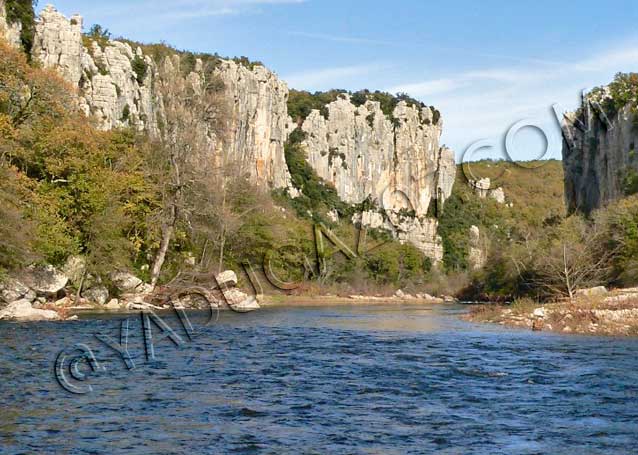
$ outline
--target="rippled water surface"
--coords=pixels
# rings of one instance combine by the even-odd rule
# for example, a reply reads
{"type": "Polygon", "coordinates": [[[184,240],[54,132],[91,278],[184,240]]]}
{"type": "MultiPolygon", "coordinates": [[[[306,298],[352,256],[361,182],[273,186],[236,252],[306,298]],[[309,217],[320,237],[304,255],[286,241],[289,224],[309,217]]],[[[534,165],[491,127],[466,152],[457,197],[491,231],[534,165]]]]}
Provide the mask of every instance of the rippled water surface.
{"type": "MultiPolygon", "coordinates": [[[[0,323],[0,454],[35,453],[67,454],[226,453],[249,454],[469,454],[638,454],[638,340],[537,334],[466,323],[459,320],[460,307],[375,306],[367,307],[272,309],[245,315],[224,313],[216,324],[200,330],[190,343],[176,317],[166,316],[166,320],[186,342],[178,348],[154,329],[156,361],[147,363],[139,316],[130,316],[130,351],[138,367],[130,372],[118,356],[95,338],[95,334],[107,334],[118,340],[121,317],[104,316],[72,323],[27,325],[0,323]],[[83,364],[86,380],[74,384],[91,386],[94,392],[75,396],[61,389],[54,377],[54,362],[60,350],[82,342],[92,349],[106,371],[94,376],[83,364]]],[[[192,316],[194,326],[205,319],[192,316]]]]}

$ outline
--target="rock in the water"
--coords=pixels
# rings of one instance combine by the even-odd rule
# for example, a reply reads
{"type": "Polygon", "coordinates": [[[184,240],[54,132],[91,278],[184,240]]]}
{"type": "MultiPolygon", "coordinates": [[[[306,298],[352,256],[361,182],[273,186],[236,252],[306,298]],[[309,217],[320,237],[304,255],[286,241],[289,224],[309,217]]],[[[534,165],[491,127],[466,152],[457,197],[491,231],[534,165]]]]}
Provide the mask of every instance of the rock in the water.
{"type": "Polygon", "coordinates": [[[130,273],[126,272],[116,272],[111,275],[111,279],[113,283],[120,292],[127,293],[133,293],[137,292],[138,288],[143,285],[143,281],[130,273]]]}
{"type": "Polygon", "coordinates": [[[235,288],[233,289],[228,289],[223,292],[224,300],[231,306],[239,304],[250,297],[245,293],[239,289],[235,288]]]}
{"type": "Polygon", "coordinates": [[[30,266],[26,271],[23,277],[23,281],[40,296],[53,297],[57,295],[60,291],[64,289],[68,282],[68,277],[63,273],[59,271],[54,267],[50,265],[43,266],[30,266]]]}
{"type": "Polygon", "coordinates": [[[99,286],[88,289],[81,294],[83,297],[92,302],[96,303],[100,305],[105,305],[108,301],[110,296],[108,288],[104,286],[99,286]]]}
{"type": "Polygon", "coordinates": [[[232,289],[226,289],[223,293],[222,302],[226,302],[234,311],[243,312],[253,311],[259,309],[260,307],[255,297],[248,295],[239,289],[234,288],[232,289]]]}
{"type": "Polygon", "coordinates": [[[216,280],[219,286],[223,288],[226,287],[233,287],[237,286],[238,280],[237,276],[235,272],[230,270],[228,270],[221,273],[216,276],[216,280]]]}
{"type": "Polygon", "coordinates": [[[22,322],[47,321],[56,321],[62,319],[60,315],[55,311],[35,309],[28,300],[21,300],[8,305],[5,309],[0,312],[0,320],[12,320],[22,322]]]}
{"type": "Polygon", "coordinates": [[[237,312],[248,312],[257,310],[261,309],[259,304],[254,296],[248,296],[244,294],[245,298],[238,303],[230,304],[232,309],[237,312]]]}

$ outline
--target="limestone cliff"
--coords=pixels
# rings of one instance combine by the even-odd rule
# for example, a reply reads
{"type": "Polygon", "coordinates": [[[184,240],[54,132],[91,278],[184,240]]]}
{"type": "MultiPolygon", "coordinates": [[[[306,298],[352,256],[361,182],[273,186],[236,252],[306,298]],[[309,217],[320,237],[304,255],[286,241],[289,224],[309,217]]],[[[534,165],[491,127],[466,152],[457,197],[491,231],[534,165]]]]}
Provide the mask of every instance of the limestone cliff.
{"type": "MultiPolygon", "coordinates": [[[[379,102],[373,100],[356,107],[346,94],[327,106],[327,118],[318,111],[313,111],[300,126],[306,134],[305,146],[309,163],[323,179],[334,184],[342,200],[355,204],[371,198],[389,211],[382,223],[402,240],[412,242],[435,261],[441,260],[443,253],[441,240],[437,235],[437,220],[431,216],[437,213],[451,193],[456,171],[453,152],[439,145],[442,128],[439,114],[428,107],[399,102],[391,113],[384,113],[379,102]]],[[[54,68],[77,89],[79,105],[86,115],[94,117],[101,128],[133,127],[155,136],[161,135],[166,119],[166,104],[158,88],[166,76],[179,77],[192,86],[194,93],[201,93],[211,66],[191,54],[189,63],[184,65],[185,55],[166,47],[167,55],[159,55],[150,48],[126,41],[83,35],[83,18],[77,14],[68,19],[52,6],[46,6],[36,22],[32,58],[48,68],[54,68]]],[[[214,64],[212,70],[222,83],[223,97],[228,107],[225,123],[226,136],[223,141],[210,134],[206,118],[202,118],[202,140],[212,152],[227,162],[239,163],[256,181],[276,189],[288,188],[290,195],[295,195],[285,157],[284,146],[292,130],[297,126],[289,116],[287,104],[289,93],[287,85],[265,67],[208,56],[214,64]]],[[[0,0],[0,31],[15,45],[19,44],[20,24],[7,24],[4,13],[4,0],[0,0]]]]}
{"type": "Polygon", "coordinates": [[[355,204],[370,198],[388,211],[396,213],[403,209],[413,216],[393,222],[389,220],[400,238],[411,242],[437,261],[441,260],[443,252],[440,239],[436,236],[437,220],[427,217],[428,211],[435,213],[441,209],[446,199],[450,196],[455,179],[456,169],[453,151],[439,145],[442,128],[440,118],[435,118],[432,108],[410,105],[404,101],[399,102],[390,116],[384,114],[378,101],[368,101],[359,107],[352,103],[349,94],[341,94],[337,100],[327,105],[324,114],[318,110],[312,111],[302,124],[308,161],[320,177],[333,184],[344,201],[355,204]]]}
{"type": "MultiPolygon", "coordinates": [[[[93,115],[104,129],[127,126],[132,126],[156,136],[160,134],[164,113],[162,98],[154,88],[164,63],[144,54],[142,48],[125,42],[109,40],[92,40],[82,36],[83,20],[78,14],[68,19],[51,6],[47,6],[41,13],[36,25],[36,34],[32,55],[46,67],[55,68],[72,84],[77,87],[80,105],[87,115],[93,115]]],[[[286,106],[288,93],[287,85],[263,66],[246,67],[233,61],[219,59],[215,71],[223,83],[225,98],[231,109],[227,121],[228,137],[224,143],[214,143],[211,152],[224,154],[227,162],[240,162],[257,183],[267,183],[274,188],[290,187],[290,177],[285,163],[284,144],[287,138],[288,115],[286,106]]],[[[202,61],[198,60],[190,73],[183,76],[193,85],[201,84],[202,61]]],[[[173,71],[183,71],[179,66],[172,64],[173,71]]],[[[203,87],[194,87],[196,93],[203,87]]]]}
{"type": "Polygon", "coordinates": [[[631,106],[626,106],[616,111],[606,109],[606,116],[600,116],[600,107],[609,96],[606,92],[599,92],[585,99],[583,105],[577,112],[567,114],[563,126],[564,139],[563,150],[563,164],[565,172],[565,191],[567,206],[570,213],[576,211],[588,213],[624,196],[628,180],[638,172],[638,158],[634,149],[638,143],[638,118],[631,106]]]}
{"type": "Polygon", "coordinates": [[[19,22],[11,23],[7,17],[6,9],[5,0],[0,0],[0,36],[4,36],[4,37],[8,42],[16,47],[19,47],[21,42],[20,37],[22,26],[19,22]]]}

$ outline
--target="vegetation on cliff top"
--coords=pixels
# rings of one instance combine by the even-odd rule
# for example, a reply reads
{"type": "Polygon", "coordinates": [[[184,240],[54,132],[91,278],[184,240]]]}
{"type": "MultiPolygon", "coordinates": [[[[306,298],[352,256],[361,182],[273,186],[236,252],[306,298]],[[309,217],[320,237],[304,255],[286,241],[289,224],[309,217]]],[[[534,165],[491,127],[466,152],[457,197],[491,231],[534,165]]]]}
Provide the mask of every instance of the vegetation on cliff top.
{"type": "Polygon", "coordinates": [[[140,47],[145,55],[150,56],[156,64],[161,64],[166,57],[176,55],[180,56],[180,60],[182,73],[186,75],[195,70],[196,62],[198,59],[202,61],[204,67],[214,69],[220,66],[224,60],[229,60],[250,70],[260,66],[265,66],[261,61],[254,61],[245,56],[237,57],[223,57],[216,53],[201,53],[178,49],[166,43],[144,43],[122,38],[116,38],[116,40],[129,44],[134,50],[140,47]]]}
{"type": "MultiPolygon", "coordinates": [[[[368,101],[375,101],[380,103],[381,110],[391,121],[395,120],[393,114],[396,107],[402,100],[410,106],[421,108],[427,107],[424,103],[402,93],[394,95],[386,92],[377,91],[373,92],[366,89],[355,92],[334,89],[329,91],[311,93],[306,91],[290,90],[288,105],[289,115],[298,123],[302,122],[314,110],[319,110],[324,117],[328,117],[327,105],[337,100],[340,96],[349,95],[351,103],[358,107],[364,104],[368,101]]],[[[440,119],[440,112],[433,107],[430,107],[434,113],[433,122],[436,125],[440,119]]]]}

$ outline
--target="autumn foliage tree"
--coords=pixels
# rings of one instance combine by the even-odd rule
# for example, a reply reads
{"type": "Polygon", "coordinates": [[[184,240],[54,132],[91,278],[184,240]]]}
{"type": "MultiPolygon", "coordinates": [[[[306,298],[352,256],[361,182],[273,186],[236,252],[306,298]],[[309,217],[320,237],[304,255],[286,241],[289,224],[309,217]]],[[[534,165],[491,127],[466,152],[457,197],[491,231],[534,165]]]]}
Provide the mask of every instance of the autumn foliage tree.
{"type": "Polygon", "coordinates": [[[157,190],[145,179],[142,155],[145,149],[133,133],[126,131],[101,132],[77,109],[72,89],[55,73],[29,65],[23,54],[1,42],[0,47],[0,169],[4,177],[0,182],[0,210],[4,226],[13,226],[19,222],[27,226],[18,238],[5,237],[12,246],[8,259],[3,260],[5,268],[12,268],[18,258],[34,255],[53,263],[62,263],[70,254],[85,254],[94,269],[130,263],[143,247],[135,242],[137,227],[144,224],[144,206],[151,212],[157,205],[157,190]]]}

